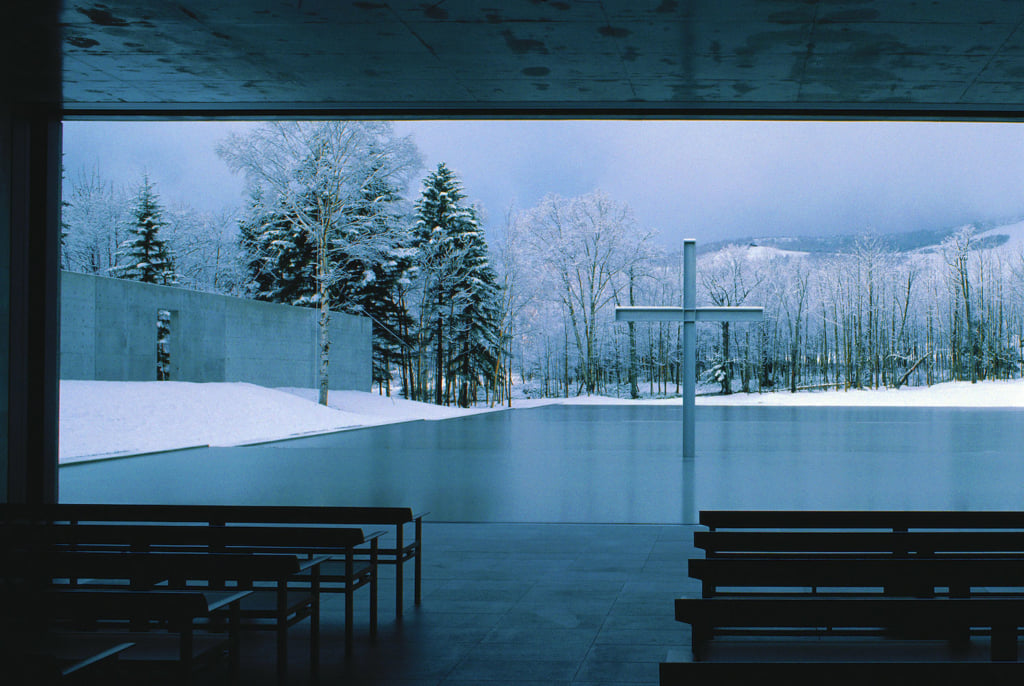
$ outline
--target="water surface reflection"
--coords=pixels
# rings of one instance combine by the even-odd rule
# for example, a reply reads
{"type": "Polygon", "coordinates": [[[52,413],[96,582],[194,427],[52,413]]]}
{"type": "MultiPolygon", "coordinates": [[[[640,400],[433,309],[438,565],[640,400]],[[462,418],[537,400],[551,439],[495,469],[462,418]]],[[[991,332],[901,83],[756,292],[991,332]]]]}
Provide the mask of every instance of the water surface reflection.
{"type": "Polygon", "coordinates": [[[63,502],[161,502],[165,503],[406,505],[429,512],[436,521],[487,521],[664,523],[694,521],[699,508],[951,509],[1019,509],[1024,503],[1024,411],[1002,409],[697,407],[697,458],[684,464],[681,459],[681,407],[660,406],[552,406],[432,422],[420,421],[254,446],[200,449],[61,467],[60,488],[63,502]]]}

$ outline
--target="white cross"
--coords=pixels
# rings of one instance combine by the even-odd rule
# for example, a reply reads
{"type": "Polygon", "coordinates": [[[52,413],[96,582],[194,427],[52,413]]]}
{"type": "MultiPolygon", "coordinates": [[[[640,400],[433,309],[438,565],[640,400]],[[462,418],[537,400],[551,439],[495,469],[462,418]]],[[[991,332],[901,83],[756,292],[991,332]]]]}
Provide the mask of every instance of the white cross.
{"type": "Polygon", "coordinates": [[[683,458],[695,457],[695,387],[696,365],[696,323],[700,321],[761,321],[763,317],[763,307],[696,307],[696,240],[687,238],[683,243],[684,270],[683,307],[615,307],[615,321],[670,321],[683,322],[683,458]]]}

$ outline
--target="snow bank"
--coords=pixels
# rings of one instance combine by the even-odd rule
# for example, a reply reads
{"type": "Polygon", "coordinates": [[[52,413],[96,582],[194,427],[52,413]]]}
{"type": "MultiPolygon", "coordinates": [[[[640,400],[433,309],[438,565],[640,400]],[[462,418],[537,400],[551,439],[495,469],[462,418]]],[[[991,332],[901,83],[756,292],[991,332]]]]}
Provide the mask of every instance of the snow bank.
{"type": "Polygon", "coordinates": [[[244,383],[118,382],[62,380],[60,385],[59,452],[61,462],[121,454],[133,454],[201,445],[230,445],[340,429],[364,424],[358,415],[319,406],[284,392],[244,383]]]}
{"type": "MultiPolygon", "coordinates": [[[[739,393],[727,396],[713,395],[697,396],[696,405],[777,406],[902,406],[925,407],[987,407],[1024,408],[1024,380],[1017,379],[1008,381],[989,381],[972,384],[968,382],[949,382],[926,387],[905,387],[901,389],[802,391],[795,394],[782,390],[776,392],[743,394],[739,393]]],[[[514,401],[515,407],[534,407],[552,404],[624,404],[681,405],[681,398],[637,400],[600,396],[563,399],[540,399],[514,401]]]]}
{"type": "MultiPolygon", "coordinates": [[[[328,406],[345,412],[359,415],[363,425],[373,425],[398,421],[404,421],[420,419],[433,420],[447,419],[492,410],[484,407],[468,409],[439,406],[431,404],[357,391],[330,391],[328,395],[328,406]]],[[[318,399],[317,389],[295,388],[280,388],[276,389],[316,403],[318,399]]]]}
{"type": "MultiPolygon", "coordinates": [[[[272,389],[244,383],[131,382],[65,381],[61,381],[59,429],[61,463],[205,445],[220,446],[243,444],[417,419],[438,420],[503,409],[481,407],[469,409],[453,408],[353,391],[331,391],[328,408],[316,404],[317,390],[292,388],[272,389]]],[[[828,391],[791,393],[737,394],[729,396],[698,396],[697,405],[904,406],[937,407],[1003,407],[1024,408],[1024,380],[944,383],[928,388],[905,388],[898,390],[828,391]]],[[[625,404],[680,405],[680,398],[637,400],[592,396],[566,399],[514,400],[513,407],[524,408],[555,404],[625,404]]]]}

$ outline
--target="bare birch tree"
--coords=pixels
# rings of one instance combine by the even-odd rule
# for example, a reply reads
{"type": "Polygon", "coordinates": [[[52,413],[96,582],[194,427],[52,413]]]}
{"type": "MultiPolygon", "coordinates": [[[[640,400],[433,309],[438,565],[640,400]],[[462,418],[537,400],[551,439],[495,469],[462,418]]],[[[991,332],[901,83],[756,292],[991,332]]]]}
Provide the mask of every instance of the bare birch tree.
{"type": "MultiPolygon", "coordinates": [[[[747,304],[748,299],[763,282],[766,274],[759,264],[748,259],[748,249],[739,246],[730,245],[714,254],[711,258],[704,261],[699,272],[702,286],[713,304],[717,306],[738,306],[747,304]]],[[[723,363],[722,394],[732,394],[732,364],[730,348],[730,326],[728,321],[722,321],[721,326],[721,347],[723,363]]]]}
{"type": "Polygon", "coordinates": [[[639,260],[642,250],[651,234],[640,230],[628,205],[617,203],[599,190],[570,200],[550,194],[526,215],[524,224],[525,242],[539,264],[544,265],[550,278],[551,293],[556,293],[566,312],[583,367],[582,386],[589,394],[594,392],[597,384],[598,332],[599,317],[606,306],[616,298],[617,279],[639,260]]]}
{"type": "Polygon", "coordinates": [[[369,121],[304,122],[268,122],[246,136],[235,134],[218,146],[218,153],[233,171],[244,173],[251,186],[262,188],[266,197],[280,202],[294,222],[306,232],[316,247],[316,273],[317,291],[310,304],[317,306],[320,314],[318,323],[320,356],[318,378],[320,404],[328,404],[330,288],[343,274],[338,261],[340,255],[372,262],[381,245],[371,233],[359,231],[359,224],[368,221],[365,212],[365,194],[374,182],[382,178],[404,179],[419,166],[419,157],[410,138],[395,138],[390,123],[369,121]]]}

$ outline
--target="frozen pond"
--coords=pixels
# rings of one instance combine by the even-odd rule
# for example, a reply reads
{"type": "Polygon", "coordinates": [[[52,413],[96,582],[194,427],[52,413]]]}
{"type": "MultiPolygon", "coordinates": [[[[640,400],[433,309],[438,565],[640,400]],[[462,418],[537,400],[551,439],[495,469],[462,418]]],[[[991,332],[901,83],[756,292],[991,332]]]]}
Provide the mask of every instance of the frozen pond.
{"type": "Polygon", "coordinates": [[[401,505],[428,512],[432,521],[693,523],[699,509],[1020,509],[1024,504],[1024,410],[1005,409],[786,407],[697,407],[697,458],[681,461],[681,407],[668,406],[555,406],[490,413],[442,421],[416,421],[254,446],[198,449],[65,466],[60,469],[61,501],[257,504],[401,505]]]}

